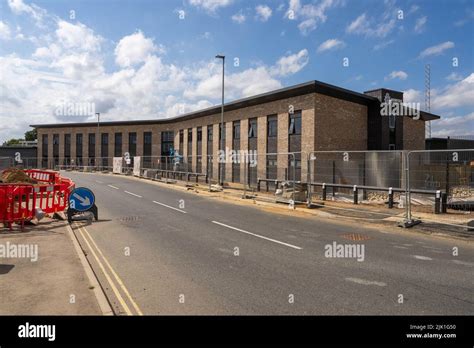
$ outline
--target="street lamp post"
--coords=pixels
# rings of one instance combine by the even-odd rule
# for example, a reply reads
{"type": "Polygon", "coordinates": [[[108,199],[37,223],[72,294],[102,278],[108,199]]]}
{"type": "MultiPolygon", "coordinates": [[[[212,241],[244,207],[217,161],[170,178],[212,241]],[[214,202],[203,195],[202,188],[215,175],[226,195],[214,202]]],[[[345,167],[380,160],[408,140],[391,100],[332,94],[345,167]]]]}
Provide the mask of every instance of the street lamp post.
{"type": "MultiPolygon", "coordinates": [[[[221,129],[220,133],[221,141],[221,150],[224,150],[225,145],[224,140],[224,131],[225,133],[224,124],[224,79],[225,73],[224,69],[225,65],[225,56],[223,55],[216,55],[215,58],[220,59],[222,59],[222,92],[221,113],[221,129]]],[[[222,163],[220,163],[219,180],[220,185],[223,186],[223,181],[224,175],[223,170],[224,168],[222,163]]]]}
{"type": "MultiPolygon", "coordinates": [[[[100,134],[100,113],[96,113],[97,117],[97,131],[96,148],[97,146],[96,154],[100,155],[100,147],[101,143],[100,134]]],[[[98,171],[98,164],[99,156],[97,156],[96,161],[96,165],[98,171]]]]}

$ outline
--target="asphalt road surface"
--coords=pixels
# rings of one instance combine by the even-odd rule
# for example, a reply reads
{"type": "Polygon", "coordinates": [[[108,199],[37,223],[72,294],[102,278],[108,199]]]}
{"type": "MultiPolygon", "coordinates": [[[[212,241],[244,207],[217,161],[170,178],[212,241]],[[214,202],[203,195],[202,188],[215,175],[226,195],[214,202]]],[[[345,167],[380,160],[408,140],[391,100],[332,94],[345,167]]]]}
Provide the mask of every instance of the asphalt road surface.
{"type": "Polygon", "coordinates": [[[116,303],[120,314],[273,314],[331,314],[336,315],[379,314],[474,314],[474,246],[463,241],[436,238],[400,229],[396,231],[370,228],[358,222],[346,223],[329,219],[296,217],[268,212],[251,205],[238,205],[149,182],[120,176],[68,172],[63,174],[73,179],[77,186],[84,186],[94,190],[101,220],[79,230],[95,253],[87,253],[90,259],[95,255],[99,261],[94,266],[110,296],[120,298],[116,303]],[[364,247],[363,257],[327,257],[327,249],[335,244],[358,244],[364,247]],[[363,239],[355,241],[347,238],[347,234],[360,234],[363,239]],[[458,248],[458,256],[453,255],[453,248],[458,248]]]}

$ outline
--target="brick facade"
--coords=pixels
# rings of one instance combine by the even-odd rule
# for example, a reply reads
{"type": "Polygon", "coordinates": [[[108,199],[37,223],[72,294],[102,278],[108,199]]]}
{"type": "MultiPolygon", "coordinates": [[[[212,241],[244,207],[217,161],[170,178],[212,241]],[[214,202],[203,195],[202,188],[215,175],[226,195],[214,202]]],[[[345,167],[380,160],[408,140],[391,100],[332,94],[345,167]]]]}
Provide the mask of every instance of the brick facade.
{"type": "MultiPolygon", "coordinates": [[[[365,103],[358,94],[355,100],[318,92],[310,92],[246,106],[230,108],[224,114],[226,136],[225,147],[233,149],[233,122],[240,120],[240,150],[249,150],[249,118],[257,118],[257,145],[258,159],[257,176],[263,178],[267,176],[267,116],[277,115],[277,153],[287,154],[289,150],[289,116],[292,111],[301,112],[301,179],[306,181],[307,169],[307,157],[311,151],[334,150],[368,150],[368,117],[371,98],[365,103]]],[[[188,129],[192,129],[192,171],[197,169],[197,128],[202,126],[202,144],[201,151],[202,157],[201,172],[205,173],[207,169],[207,127],[213,127],[213,156],[212,175],[215,180],[218,176],[218,162],[220,110],[216,109],[214,113],[197,117],[176,119],[172,121],[164,120],[150,121],[142,124],[138,121],[125,125],[103,122],[100,126],[100,133],[109,133],[108,155],[110,166],[114,157],[115,143],[115,133],[122,132],[122,153],[129,152],[129,134],[134,131],[137,135],[137,156],[143,155],[143,144],[144,132],[152,132],[152,156],[161,156],[161,132],[174,131],[174,147],[186,160],[188,149],[188,129]],[[184,134],[183,148],[180,148],[179,135],[181,129],[184,134]]],[[[38,126],[38,158],[40,162],[43,156],[42,135],[48,134],[48,159],[53,157],[53,134],[60,134],[60,158],[64,152],[64,134],[71,134],[71,159],[76,158],[76,133],[83,133],[83,153],[84,163],[88,163],[88,147],[89,133],[97,134],[97,126],[92,124],[51,126],[43,125],[38,126]]],[[[403,124],[403,149],[424,149],[424,122],[407,119],[403,124]]],[[[278,168],[276,176],[279,180],[285,177],[285,169],[288,165],[288,155],[279,155],[276,160],[278,168]]],[[[245,181],[247,165],[243,161],[240,165],[240,182],[245,181]]],[[[232,179],[232,165],[228,162],[225,166],[226,182],[232,179]]],[[[96,157],[101,157],[100,136],[96,141],[96,157]]]]}

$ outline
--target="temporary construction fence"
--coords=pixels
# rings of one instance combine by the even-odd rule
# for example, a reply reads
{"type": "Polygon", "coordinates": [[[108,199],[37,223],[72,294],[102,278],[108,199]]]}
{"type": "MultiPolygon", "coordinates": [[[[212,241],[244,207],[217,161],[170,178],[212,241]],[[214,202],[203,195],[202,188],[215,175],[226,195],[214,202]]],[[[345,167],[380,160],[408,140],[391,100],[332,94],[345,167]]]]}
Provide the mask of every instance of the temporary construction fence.
{"type": "Polygon", "coordinates": [[[307,178],[308,186],[308,204],[313,204],[313,198],[317,197],[325,201],[330,193],[330,200],[352,202],[356,204],[360,201],[378,201],[390,198],[389,206],[393,208],[393,196],[395,192],[405,192],[404,175],[404,159],[402,151],[312,151],[307,158],[308,174],[307,178]]]}
{"type": "Polygon", "coordinates": [[[474,149],[462,150],[400,151],[313,151],[309,153],[292,152],[284,153],[257,153],[250,151],[236,151],[229,156],[212,155],[174,156],[152,156],[85,159],[81,160],[59,159],[55,162],[63,164],[58,169],[100,170],[170,181],[177,180],[208,185],[210,190],[217,186],[244,190],[244,196],[257,196],[280,202],[306,203],[310,206],[318,205],[346,211],[365,210],[383,217],[403,218],[409,225],[412,220],[430,221],[434,214],[446,214],[436,217],[436,221],[444,221],[448,224],[465,227],[473,206],[473,177],[474,149]],[[378,209],[370,211],[371,206],[378,209]]]}
{"type": "Polygon", "coordinates": [[[49,214],[64,211],[67,207],[70,192],[74,187],[74,183],[69,179],[61,177],[59,173],[46,171],[32,170],[27,170],[24,172],[38,183],[36,184],[18,184],[14,183],[10,184],[0,184],[0,221],[5,226],[12,229],[12,223],[19,223],[23,229],[24,223],[34,218],[39,212],[49,214]]]}
{"type": "MultiPolygon", "coordinates": [[[[448,216],[440,223],[462,227],[466,227],[466,220],[474,220],[472,213],[474,209],[474,149],[411,151],[406,154],[407,179],[406,210],[405,220],[409,225],[421,221],[429,222],[433,220],[432,215],[426,214],[426,210],[422,209],[423,206],[434,205],[434,213],[437,214],[449,212],[448,216]],[[434,197],[421,197],[417,192],[426,191],[435,192],[434,197]]],[[[439,217],[435,220],[439,222],[439,217]]]]}
{"type": "Polygon", "coordinates": [[[13,166],[13,158],[9,157],[0,157],[0,170],[2,170],[13,166]]]}
{"type": "Polygon", "coordinates": [[[301,160],[302,153],[298,152],[274,153],[266,153],[264,154],[249,152],[242,155],[240,169],[242,173],[241,176],[246,196],[247,192],[259,195],[263,199],[268,198],[279,202],[293,204],[297,202],[306,202],[306,183],[301,180],[302,173],[301,160]]]}

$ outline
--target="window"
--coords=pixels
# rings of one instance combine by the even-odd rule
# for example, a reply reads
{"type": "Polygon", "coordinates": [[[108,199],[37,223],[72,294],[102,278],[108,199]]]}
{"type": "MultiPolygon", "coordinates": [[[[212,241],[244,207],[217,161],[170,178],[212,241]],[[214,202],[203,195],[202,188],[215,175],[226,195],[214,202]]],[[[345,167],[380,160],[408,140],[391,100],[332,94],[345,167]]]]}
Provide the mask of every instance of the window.
{"type": "Polygon", "coordinates": [[[389,144],[389,150],[395,150],[396,148],[395,144],[389,144]]]}
{"type": "Polygon", "coordinates": [[[278,126],[278,122],[277,115],[267,116],[267,136],[270,137],[277,137],[278,126]]]}
{"type": "Polygon", "coordinates": [[[202,127],[198,127],[197,130],[197,140],[198,142],[202,141],[202,127]]]}
{"type": "Polygon", "coordinates": [[[290,114],[289,121],[289,134],[292,135],[300,135],[301,133],[301,111],[297,111],[292,114],[290,114]]]}
{"type": "Polygon", "coordinates": [[[59,156],[59,134],[53,134],[53,157],[58,158],[59,156]]]}
{"type": "Polygon", "coordinates": [[[42,153],[43,157],[48,157],[48,136],[47,134],[43,134],[42,137],[42,149],[43,147],[42,153]]]}
{"type": "Polygon", "coordinates": [[[394,130],[396,126],[396,116],[392,114],[389,114],[388,121],[389,119],[389,128],[390,130],[394,130]]]}
{"type": "Polygon", "coordinates": [[[114,138],[115,136],[114,154],[115,157],[122,157],[122,133],[115,133],[114,138]]]}
{"type": "Polygon", "coordinates": [[[64,137],[64,156],[66,157],[70,157],[71,153],[71,134],[65,134],[64,137]]]}
{"type": "Polygon", "coordinates": [[[172,152],[173,152],[174,138],[174,132],[172,131],[163,131],[165,132],[161,132],[161,155],[164,156],[171,156],[172,152]]]}
{"type": "MultiPolygon", "coordinates": [[[[219,127],[219,140],[224,140],[225,142],[226,136],[225,132],[226,126],[224,123],[224,127],[222,130],[222,125],[220,122],[219,127]]],[[[221,141],[220,142],[221,144],[221,141]]]]}
{"type": "Polygon", "coordinates": [[[152,154],[152,132],[144,132],[143,135],[144,142],[143,155],[146,156],[151,156],[152,154]]]}
{"type": "Polygon", "coordinates": [[[76,156],[77,158],[81,158],[83,155],[83,135],[81,134],[76,134],[76,156]]]}
{"type": "Polygon", "coordinates": [[[179,142],[182,143],[184,142],[184,132],[185,131],[181,130],[179,132],[179,142]]]}
{"type": "Polygon", "coordinates": [[[130,132],[129,135],[129,153],[131,157],[133,157],[137,155],[136,153],[137,137],[137,133],[135,132],[130,132]]]}
{"type": "Polygon", "coordinates": [[[101,145],[108,145],[108,133],[102,133],[101,136],[101,145]]]}
{"type": "Polygon", "coordinates": [[[208,127],[207,125],[207,138],[208,142],[212,142],[213,138],[213,125],[209,125],[208,127]]]}
{"type": "Polygon", "coordinates": [[[101,136],[101,157],[108,157],[108,150],[109,138],[109,134],[107,133],[102,133],[101,136]]]}
{"type": "Polygon", "coordinates": [[[95,135],[94,133],[90,133],[89,135],[88,133],[88,157],[91,158],[95,157],[95,135]]]}
{"type": "Polygon", "coordinates": [[[255,118],[251,118],[253,119],[249,119],[249,129],[248,138],[257,138],[257,119],[255,118]]]}
{"type": "Polygon", "coordinates": [[[153,144],[152,143],[152,133],[150,132],[144,132],[144,144],[149,145],[153,144]]]}
{"type": "Polygon", "coordinates": [[[190,129],[192,128],[188,129],[188,143],[191,143],[192,141],[192,129],[190,129]]]}
{"type": "Polygon", "coordinates": [[[240,139],[240,121],[235,121],[233,124],[233,139],[236,140],[240,139]]]}

